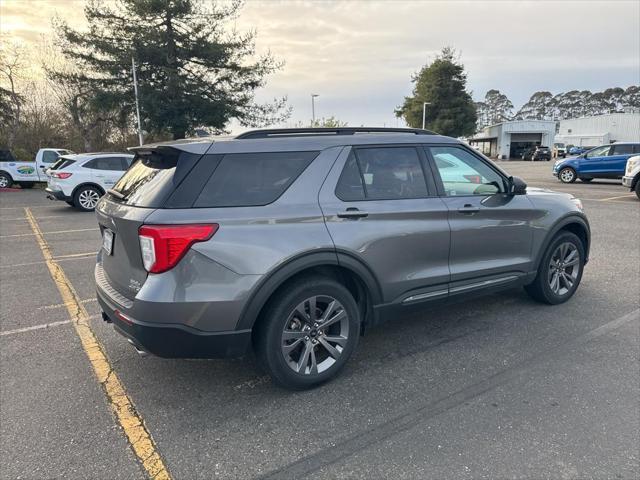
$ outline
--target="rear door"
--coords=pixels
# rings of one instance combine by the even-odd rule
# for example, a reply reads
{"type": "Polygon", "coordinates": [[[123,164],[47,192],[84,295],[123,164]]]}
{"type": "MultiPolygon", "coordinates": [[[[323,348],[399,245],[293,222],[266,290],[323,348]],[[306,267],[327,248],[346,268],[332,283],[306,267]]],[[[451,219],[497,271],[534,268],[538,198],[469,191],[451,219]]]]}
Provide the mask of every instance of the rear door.
{"type": "Polygon", "coordinates": [[[92,180],[99,185],[106,191],[114,186],[124,173],[122,157],[117,156],[113,156],[111,157],[101,157],[95,158],[85,163],[84,167],[91,169],[92,180]]]}
{"type": "Polygon", "coordinates": [[[609,175],[614,178],[621,178],[624,174],[627,160],[634,154],[634,144],[613,144],[608,159],[609,175]]]}
{"type": "Polygon", "coordinates": [[[449,268],[451,273],[451,294],[511,280],[531,271],[533,267],[532,256],[533,220],[537,214],[526,195],[506,195],[507,178],[487,161],[462,145],[443,145],[426,147],[442,200],[447,205],[451,236],[449,268]]]}
{"type": "Polygon", "coordinates": [[[424,154],[419,146],[408,145],[386,146],[346,147],[334,165],[320,192],[320,203],[327,227],[338,252],[355,257],[372,271],[380,283],[385,303],[396,302],[408,302],[447,295],[449,276],[448,258],[450,238],[446,206],[437,195],[430,171],[426,169],[424,154]]]}

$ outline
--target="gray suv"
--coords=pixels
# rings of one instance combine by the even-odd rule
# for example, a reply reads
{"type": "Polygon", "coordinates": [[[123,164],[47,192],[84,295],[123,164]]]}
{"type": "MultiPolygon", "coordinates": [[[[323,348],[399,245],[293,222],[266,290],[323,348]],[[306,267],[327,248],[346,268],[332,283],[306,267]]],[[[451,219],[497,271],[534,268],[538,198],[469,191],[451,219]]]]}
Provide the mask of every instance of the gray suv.
{"type": "Polygon", "coordinates": [[[147,352],[164,357],[212,358],[243,355],[251,348],[276,382],[288,388],[306,388],[335,377],[349,358],[366,328],[421,304],[450,301],[522,285],[534,299],[551,305],[565,302],[576,292],[589,254],[590,228],[579,200],[567,194],[530,188],[460,141],[418,129],[339,128],[319,129],[257,130],[231,138],[201,139],[138,147],[133,165],[95,209],[104,240],[95,269],[97,296],[105,318],[142,353],[147,352]]]}

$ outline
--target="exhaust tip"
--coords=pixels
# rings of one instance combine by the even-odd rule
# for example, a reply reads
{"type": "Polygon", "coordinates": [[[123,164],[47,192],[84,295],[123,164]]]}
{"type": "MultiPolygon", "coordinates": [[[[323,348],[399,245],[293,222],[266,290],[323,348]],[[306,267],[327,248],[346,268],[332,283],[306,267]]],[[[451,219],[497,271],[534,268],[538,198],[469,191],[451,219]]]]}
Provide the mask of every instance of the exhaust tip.
{"type": "Polygon", "coordinates": [[[140,357],[144,357],[148,356],[148,352],[145,351],[138,347],[132,340],[128,338],[127,340],[133,347],[136,351],[140,357]]]}

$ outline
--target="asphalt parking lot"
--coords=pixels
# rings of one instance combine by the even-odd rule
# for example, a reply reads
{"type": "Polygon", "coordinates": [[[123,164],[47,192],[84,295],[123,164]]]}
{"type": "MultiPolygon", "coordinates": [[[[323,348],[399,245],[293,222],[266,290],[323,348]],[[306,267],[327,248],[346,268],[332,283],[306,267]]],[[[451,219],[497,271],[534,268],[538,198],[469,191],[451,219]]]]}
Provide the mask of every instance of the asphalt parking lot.
{"type": "Polygon", "coordinates": [[[536,304],[520,289],[398,318],[367,333],[340,378],[320,388],[296,394],[274,387],[250,358],[230,360],[192,361],[141,357],[101,319],[94,297],[93,262],[101,242],[94,215],[75,211],[62,202],[50,202],[39,189],[0,193],[0,477],[10,479],[75,478],[82,479],[147,478],[147,472],[132,449],[95,374],[28,217],[31,212],[53,261],[61,267],[87,312],[89,324],[152,438],[167,470],[174,479],[223,478],[526,478],[640,478],[640,201],[620,185],[610,180],[563,185],[550,175],[551,163],[501,162],[501,166],[532,185],[570,192],[582,199],[592,227],[591,258],[577,294],[568,303],[553,307],[536,304]]]}

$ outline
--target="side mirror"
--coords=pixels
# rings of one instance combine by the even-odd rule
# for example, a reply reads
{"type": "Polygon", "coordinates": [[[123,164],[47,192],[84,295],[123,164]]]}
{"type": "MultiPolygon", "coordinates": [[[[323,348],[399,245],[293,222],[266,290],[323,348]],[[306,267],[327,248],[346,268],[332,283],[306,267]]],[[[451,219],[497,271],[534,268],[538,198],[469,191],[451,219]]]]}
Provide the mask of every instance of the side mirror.
{"type": "Polygon", "coordinates": [[[513,177],[509,177],[509,189],[508,193],[511,195],[522,195],[526,194],[527,184],[520,178],[516,176],[511,176],[513,177]]]}

